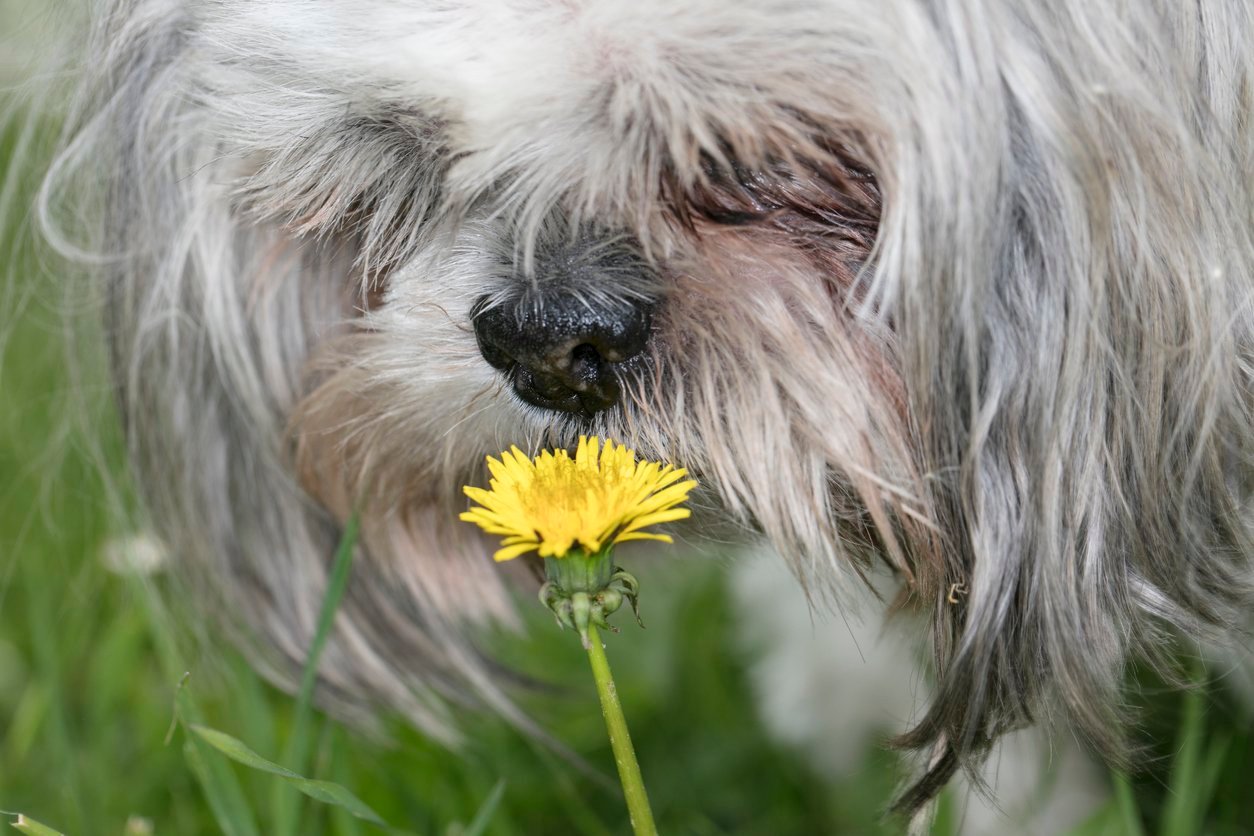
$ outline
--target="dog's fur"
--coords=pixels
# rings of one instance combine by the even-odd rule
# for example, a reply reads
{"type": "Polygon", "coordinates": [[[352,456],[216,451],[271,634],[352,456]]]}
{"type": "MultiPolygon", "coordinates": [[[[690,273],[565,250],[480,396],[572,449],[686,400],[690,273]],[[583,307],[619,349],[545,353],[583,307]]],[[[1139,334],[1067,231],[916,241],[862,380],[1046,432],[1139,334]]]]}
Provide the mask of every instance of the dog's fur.
{"type": "Polygon", "coordinates": [[[455,736],[451,705],[489,706],[513,715],[504,672],[475,648],[471,625],[512,618],[504,573],[487,558],[489,544],[456,519],[463,483],[480,481],[482,457],[509,445],[569,444],[580,431],[601,432],[688,467],[704,485],[690,534],[768,540],[818,599],[843,593],[875,562],[887,562],[901,586],[896,604],[926,613],[938,682],[932,706],[900,743],[927,752],[927,773],[901,800],[913,809],[1003,734],[1057,710],[1108,755],[1120,755],[1120,679],[1132,654],[1159,655],[1172,631],[1192,637],[1232,632],[1250,611],[1254,469],[1254,132],[1254,10],[1246,0],[813,0],[482,0],[109,0],[101,2],[66,143],[43,189],[43,224],[60,250],[88,262],[103,291],[112,365],[135,470],[155,527],[270,675],[289,682],[309,643],[334,543],[354,507],[363,517],[362,551],[323,666],[325,700],[362,718],[381,705],[403,711],[437,737],[455,736]],[[585,424],[521,403],[479,354],[469,315],[481,295],[503,303],[544,288],[547,263],[607,246],[627,248],[641,268],[565,289],[598,304],[643,295],[659,299],[647,363],[625,381],[625,403],[585,424]]]}
{"type": "MultiPolygon", "coordinates": [[[[916,615],[886,616],[868,607],[828,614],[807,609],[804,596],[778,555],[766,553],[739,560],[729,575],[734,602],[746,616],[737,621],[738,644],[749,661],[750,680],[760,717],[774,739],[805,758],[817,774],[838,785],[857,786],[865,778],[869,751],[887,735],[906,726],[924,703],[932,684],[921,672],[920,660],[925,656],[925,634],[916,615]]],[[[1088,754],[1067,728],[1030,727],[1005,735],[993,744],[977,773],[956,775],[949,788],[950,832],[964,836],[1042,836],[1072,833],[1112,800],[1108,770],[1088,754]]],[[[925,812],[918,817],[921,825],[931,824],[925,812]]]]}

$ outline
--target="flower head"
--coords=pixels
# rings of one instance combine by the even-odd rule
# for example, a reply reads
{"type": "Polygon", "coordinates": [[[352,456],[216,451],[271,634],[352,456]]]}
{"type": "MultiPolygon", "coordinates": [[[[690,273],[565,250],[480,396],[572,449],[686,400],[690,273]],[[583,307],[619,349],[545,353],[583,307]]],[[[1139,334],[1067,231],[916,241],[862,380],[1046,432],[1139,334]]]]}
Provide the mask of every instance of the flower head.
{"type": "Polygon", "coordinates": [[[566,450],[546,451],[533,459],[514,446],[499,458],[486,458],[491,475],[490,489],[465,486],[464,493],[480,506],[461,514],[459,519],[477,524],[487,533],[503,535],[502,547],[494,555],[499,562],[536,550],[541,557],[564,557],[577,546],[590,555],[623,541],[648,539],[672,542],[668,535],[643,531],[649,526],[687,518],[691,511],[678,507],[698,482],[684,479],[688,471],[658,462],[637,461],[635,452],[608,439],[603,443],[596,437],[581,437],[573,459],[566,450]]]}

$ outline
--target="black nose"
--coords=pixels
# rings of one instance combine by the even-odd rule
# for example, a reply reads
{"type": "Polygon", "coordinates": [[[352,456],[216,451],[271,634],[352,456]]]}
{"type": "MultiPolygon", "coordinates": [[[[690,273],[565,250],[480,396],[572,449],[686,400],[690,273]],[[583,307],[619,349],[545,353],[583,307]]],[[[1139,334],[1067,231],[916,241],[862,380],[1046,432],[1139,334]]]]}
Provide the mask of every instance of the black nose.
{"type": "Polygon", "coordinates": [[[647,343],[651,326],[652,304],[645,300],[589,299],[574,295],[561,295],[514,305],[491,305],[484,296],[471,314],[480,352],[490,365],[509,374],[515,391],[523,400],[538,406],[588,417],[615,404],[620,396],[620,374],[640,359],[647,343]]]}

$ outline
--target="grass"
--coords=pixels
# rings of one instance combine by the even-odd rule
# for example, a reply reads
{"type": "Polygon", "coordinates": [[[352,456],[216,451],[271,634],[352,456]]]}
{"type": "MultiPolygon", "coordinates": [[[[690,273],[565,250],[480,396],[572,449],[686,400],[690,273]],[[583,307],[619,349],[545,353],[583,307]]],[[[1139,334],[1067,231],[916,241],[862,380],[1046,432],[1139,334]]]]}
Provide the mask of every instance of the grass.
{"type": "MultiPolygon", "coordinates": [[[[58,293],[24,241],[24,215],[12,212],[0,227],[0,252],[13,279],[0,282],[0,617],[0,808],[65,834],[167,833],[368,834],[386,831],[367,822],[372,814],[405,832],[432,834],[625,833],[626,814],[612,777],[612,762],[582,650],[570,634],[556,635],[548,614],[524,603],[532,635],[491,637],[498,650],[522,669],[559,685],[528,700],[533,714],[593,767],[581,771],[492,717],[467,717],[468,743],[454,755],[395,721],[373,738],[311,712],[309,679],[296,698],[277,692],[251,671],[231,649],[188,631],[181,594],[162,577],[113,572],[100,558],[103,542],[125,532],[126,492],[108,481],[123,472],[121,451],[105,388],[69,374],[58,293]]],[[[757,718],[718,565],[687,564],[640,566],[650,629],[612,640],[613,664],[661,832],[690,834],[875,834],[899,830],[880,816],[900,776],[894,756],[871,748],[856,774],[832,786],[811,772],[796,754],[769,740],[757,718]]],[[[1146,673],[1138,679],[1146,749],[1141,772],[1116,780],[1112,801],[1081,833],[1235,836],[1254,832],[1254,775],[1249,718],[1236,703],[1199,691],[1180,696],[1146,673]]],[[[29,193],[36,166],[14,171],[4,187],[29,193]]],[[[0,140],[0,172],[21,138],[12,125],[0,140]]],[[[957,830],[946,811],[937,832],[957,830]]]]}

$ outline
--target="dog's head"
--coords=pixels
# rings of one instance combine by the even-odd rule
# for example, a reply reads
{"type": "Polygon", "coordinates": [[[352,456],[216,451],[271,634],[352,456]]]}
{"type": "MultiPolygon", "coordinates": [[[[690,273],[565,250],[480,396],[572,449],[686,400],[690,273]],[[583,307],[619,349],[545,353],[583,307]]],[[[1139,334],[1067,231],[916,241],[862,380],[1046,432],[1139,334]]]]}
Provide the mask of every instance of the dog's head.
{"type": "Polygon", "coordinates": [[[76,129],[46,192],[83,171],[100,197],[110,345],[135,464],[157,526],[278,660],[299,661],[308,642],[338,526],[360,508],[364,542],[326,670],[328,693],[345,704],[378,699],[447,734],[446,704],[471,699],[509,709],[463,622],[510,615],[484,541],[455,517],[485,455],[510,445],[564,445],[592,430],[689,467],[705,489],[692,532],[769,541],[816,590],[837,591],[878,561],[898,576],[903,602],[930,615],[938,681],[936,702],[905,743],[935,748],[934,780],[1007,729],[1031,720],[1049,694],[1103,746],[1118,749],[1112,716],[1124,660],[1165,626],[1230,626],[1249,599],[1252,410],[1249,90],[1254,34],[1238,0],[1185,10],[1069,2],[946,3],[941,0],[446,2],[406,0],[114,0],[101,14],[76,129]]]}

